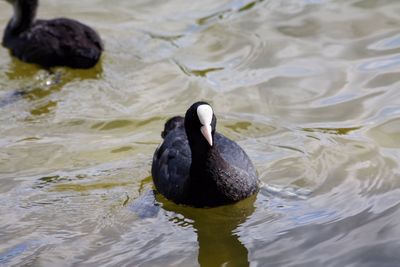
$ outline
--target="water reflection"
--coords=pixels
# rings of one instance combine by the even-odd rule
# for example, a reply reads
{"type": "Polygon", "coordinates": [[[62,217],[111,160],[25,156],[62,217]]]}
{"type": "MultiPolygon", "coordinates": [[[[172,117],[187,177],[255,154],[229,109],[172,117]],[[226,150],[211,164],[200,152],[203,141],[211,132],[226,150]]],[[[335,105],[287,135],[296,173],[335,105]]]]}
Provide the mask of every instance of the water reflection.
{"type": "MultiPolygon", "coordinates": [[[[400,189],[400,53],[400,0],[351,0],[305,0],[269,1],[256,0],[154,1],[68,1],[42,0],[40,9],[44,17],[68,16],[92,25],[103,36],[107,49],[103,63],[90,70],[55,69],[50,72],[14,59],[5,48],[0,49],[0,213],[0,237],[0,264],[20,266],[199,266],[215,266],[227,261],[227,257],[245,265],[264,266],[397,266],[399,261],[400,189]],[[140,180],[150,175],[152,155],[160,141],[161,127],[167,118],[181,113],[195,98],[213,102],[220,119],[219,131],[239,142],[253,160],[262,182],[269,186],[260,191],[254,208],[251,202],[242,210],[236,205],[212,209],[198,210],[174,205],[160,197],[148,196],[153,210],[144,204],[142,218],[126,207],[143,195],[140,180]]],[[[0,1],[0,25],[3,30],[12,12],[6,1],[0,1]]],[[[145,189],[151,189],[151,179],[147,178],[145,189]]]]}
{"type": "Polygon", "coordinates": [[[102,77],[103,70],[101,60],[94,68],[88,69],[72,69],[60,67],[61,68],[42,69],[38,66],[34,64],[29,64],[12,57],[7,72],[6,70],[6,75],[9,80],[18,80],[25,84],[20,88],[16,89],[12,89],[7,93],[0,97],[0,108],[16,102],[21,99],[24,99],[30,102],[34,102],[34,106],[30,110],[30,114],[35,116],[48,113],[57,106],[57,100],[51,99],[51,95],[52,95],[60,91],[69,83],[75,80],[97,79],[102,77]]]}
{"type": "Polygon", "coordinates": [[[256,196],[251,197],[233,205],[229,205],[213,208],[192,208],[187,206],[177,205],[167,200],[158,194],[156,199],[161,202],[164,209],[173,213],[166,213],[172,216],[168,219],[177,225],[184,227],[190,225],[196,230],[199,250],[198,253],[198,263],[202,266],[249,266],[248,251],[245,245],[241,242],[238,227],[242,224],[251,216],[255,209],[255,205],[256,196]]]}

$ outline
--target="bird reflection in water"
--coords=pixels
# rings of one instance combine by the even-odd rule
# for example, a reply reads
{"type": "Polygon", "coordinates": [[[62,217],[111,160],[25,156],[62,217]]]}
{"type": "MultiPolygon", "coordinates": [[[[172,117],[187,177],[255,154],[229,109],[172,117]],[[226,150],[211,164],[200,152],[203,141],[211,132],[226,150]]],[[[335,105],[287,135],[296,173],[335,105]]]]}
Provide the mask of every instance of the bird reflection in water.
{"type": "Polygon", "coordinates": [[[37,101],[29,112],[33,115],[40,115],[48,112],[58,104],[52,100],[45,100],[55,93],[60,91],[65,85],[75,80],[98,79],[102,77],[103,71],[101,61],[94,67],[90,69],[74,69],[61,67],[48,69],[43,69],[36,65],[26,64],[12,57],[5,74],[9,80],[20,80],[23,85],[19,88],[10,88],[7,93],[0,96],[0,108],[24,99],[30,102],[37,101]]]}
{"type": "Polygon", "coordinates": [[[255,209],[256,194],[250,197],[234,204],[221,206],[214,208],[193,208],[188,206],[178,205],[166,199],[161,195],[157,193],[156,200],[161,204],[163,209],[173,213],[165,213],[171,216],[170,220],[180,226],[186,227],[188,223],[191,224],[197,234],[198,246],[199,246],[198,259],[200,266],[249,266],[248,251],[245,245],[240,240],[240,235],[238,229],[252,214],[255,209]]]}

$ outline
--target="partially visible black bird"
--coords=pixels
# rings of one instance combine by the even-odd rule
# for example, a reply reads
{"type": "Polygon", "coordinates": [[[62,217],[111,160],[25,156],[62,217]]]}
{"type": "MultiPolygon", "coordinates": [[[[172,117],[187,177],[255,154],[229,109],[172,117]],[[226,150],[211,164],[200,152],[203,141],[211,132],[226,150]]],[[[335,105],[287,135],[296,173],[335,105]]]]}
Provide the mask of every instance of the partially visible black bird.
{"type": "Polygon", "coordinates": [[[173,117],[166,122],[162,136],[164,140],[160,147],[154,153],[152,165],[152,171],[153,181],[157,190],[167,198],[179,204],[185,204],[197,207],[210,207],[232,203],[246,198],[258,191],[258,179],[255,169],[248,156],[237,143],[216,132],[216,118],[210,105],[205,102],[195,102],[187,111],[185,117],[173,117]]]}
{"type": "Polygon", "coordinates": [[[60,18],[49,20],[35,20],[36,11],[38,6],[38,0],[5,0],[13,5],[14,9],[14,14],[6,27],[2,42],[3,46],[10,49],[12,54],[21,60],[30,63],[34,63],[46,68],[57,66],[65,66],[73,68],[90,68],[94,66],[100,58],[103,48],[102,42],[98,34],[91,28],[75,20],[64,18],[60,18]]]}

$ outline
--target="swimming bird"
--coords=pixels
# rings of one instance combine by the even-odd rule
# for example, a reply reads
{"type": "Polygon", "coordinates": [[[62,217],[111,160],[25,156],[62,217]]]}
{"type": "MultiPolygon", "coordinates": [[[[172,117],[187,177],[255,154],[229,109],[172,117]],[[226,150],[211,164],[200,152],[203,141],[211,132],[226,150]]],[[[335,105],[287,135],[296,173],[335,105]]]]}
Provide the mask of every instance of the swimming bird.
{"type": "Polygon", "coordinates": [[[13,16],[8,23],[5,30],[2,42],[3,46],[10,49],[12,55],[23,61],[30,63],[34,63],[46,68],[57,66],[65,66],[73,68],[91,68],[97,63],[101,55],[103,48],[102,42],[98,34],[91,28],[75,20],[64,18],[60,18],[48,20],[35,20],[36,13],[38,5],[38,0],[5,0],[13,5],[14,11],[13,16]]]}
{"type": "Polygon", "coordinates": [[[161,135],[164,140],[154,153],[152,164],[152,173],[153,181],[158,192],[176,203],[199,207],[210,207],[233,203],[251,196],[258,191],[258,180],[255,168],[247,155],[239,145],[216,131],[216,118],[212,108],[208,103],[200,101],[193,104],[187,111],[184,118],[179,116],[173,117],[167,121],[161,135]]]}

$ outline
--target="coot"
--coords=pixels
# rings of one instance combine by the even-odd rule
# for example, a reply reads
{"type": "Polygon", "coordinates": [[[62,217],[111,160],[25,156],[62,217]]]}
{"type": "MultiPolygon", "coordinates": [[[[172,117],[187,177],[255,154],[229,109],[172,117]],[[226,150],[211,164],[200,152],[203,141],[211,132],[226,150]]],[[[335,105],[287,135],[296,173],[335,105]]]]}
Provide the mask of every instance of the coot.
{"type": "Polygon", "coordinates": [[[152,171],[153,181],[158,192],[174,202],[199,207],[210,207],[232,203],[246,198],[258,191],[258,178],[254,167],[248,156],[237,143],[216,132],[216,118],[210,105],[205,102],[196,102],[188,109],[184,118],[177,116],[168,120],[162,133],[164,141],[154,153],[152,165],[152,171]]]}
{"type": "Polygon", "coordinates": [[[102,53],[103,47],[100,37],[93,29],[77,21],[65,18],[61,18],[49,20],[35,20],[36,11],[38,6],[38,0],[6,0],[14,5],[14,13],[5,30],[2,42],[3,46],[10,49],[11,53],[22,61],[38,64],[46,68],[57,66],[65,66],[73,68],[91,68],[97,63],[102,53]]]}

